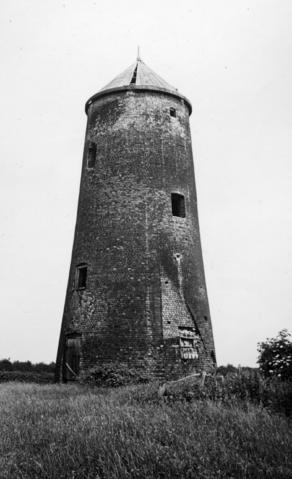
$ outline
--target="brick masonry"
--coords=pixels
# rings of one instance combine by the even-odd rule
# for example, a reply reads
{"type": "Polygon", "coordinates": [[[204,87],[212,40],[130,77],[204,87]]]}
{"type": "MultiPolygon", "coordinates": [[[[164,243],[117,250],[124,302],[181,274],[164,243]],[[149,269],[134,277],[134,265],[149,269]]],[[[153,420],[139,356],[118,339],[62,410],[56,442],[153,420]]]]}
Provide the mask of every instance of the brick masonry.
{"type": "Polygon", "coordinates": [[[57,380],[74,378],[65,365],[70,361],[68,349],[70,341],[76,339],[78,357],[77,374],[97,364],[121,363],[144,368],[153,377],[175,378],[192,371],[209,370],[215,366],[215,354],[201,249],[189,119],[190,110],[187,102],[180,97],[166,92],[129,87],[98,96],[89,106],[75,235],[57,359],[57,380]],[[178,193],[185,196],[186,217],[172,216],[171,193],[178,193]],[[87,280],[85,289],[78,289],[76,282],[76,267],[81,264],[87,265],[87,280]],[[88,156],[92,147],[96,147],[95,166],[88,168],[88,156]],[[176,117],[170,116],[170,108],[176,108],[176,117]]]}

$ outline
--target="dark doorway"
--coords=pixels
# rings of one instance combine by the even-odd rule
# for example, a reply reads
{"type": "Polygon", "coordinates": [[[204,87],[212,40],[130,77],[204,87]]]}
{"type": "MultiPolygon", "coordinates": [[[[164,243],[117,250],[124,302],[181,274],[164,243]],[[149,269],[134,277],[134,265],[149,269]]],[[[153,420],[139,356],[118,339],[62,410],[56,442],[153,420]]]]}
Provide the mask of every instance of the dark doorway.
{"type": "Polygon", "coordinates": [[[74,380],[78,377],[80,368],[80,336],[76,336],[74,337],[68,337],[66,340],[65,363],[65,375],[66,381],[70,381],[74,380]]]}

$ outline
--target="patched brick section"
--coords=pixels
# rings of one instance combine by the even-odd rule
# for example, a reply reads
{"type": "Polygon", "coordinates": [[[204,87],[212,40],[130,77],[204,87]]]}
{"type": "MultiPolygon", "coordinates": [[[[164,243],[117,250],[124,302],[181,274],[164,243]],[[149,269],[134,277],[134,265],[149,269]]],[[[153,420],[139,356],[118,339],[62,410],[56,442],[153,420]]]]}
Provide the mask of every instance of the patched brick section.
{"type": "Polygon", "coordinates": [[[66,337],[71,334],[81,334],[81,371],[97,364],[119,361],[145,366],[152,375],[162,377],[176,377],[193,370],[212,368],[211,352],[214,348],[200,241],[188,109],[183,100],[160,92],[140,91],[115,92],[96,99],[89,108],[76,227],[60,343],[57,361],[60,375],[66,354],[64,348],[66,337]],[[179,327],[194,328],[198,358],[182,359],[179,327]],[[179,193],[185,197],[186,218],[172,216],[171,193],[179,193]],[[74,282],[76,265],[87,264],[88,270],[86,289],[78,291],[74,282]],[[95,167],[88,167],[88,150],[96,145],[95,167]],[[174,107],[177,114],[176,118],[169,116],[170,107],[174,107]]]}
{"type": "Polygon", "coordinates": [[[169,278],[162,273],[161,278],[162,311],[163,331],[163,339],[179,338],[179,327],[196,327],[187,308],[184,300],[177,285],[169,278]]]}

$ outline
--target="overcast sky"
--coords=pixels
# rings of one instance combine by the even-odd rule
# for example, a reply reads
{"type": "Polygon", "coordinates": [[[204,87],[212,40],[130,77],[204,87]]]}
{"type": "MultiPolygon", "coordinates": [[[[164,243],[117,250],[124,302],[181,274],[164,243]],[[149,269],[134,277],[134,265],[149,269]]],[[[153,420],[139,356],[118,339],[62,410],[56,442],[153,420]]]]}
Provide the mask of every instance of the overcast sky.
{"type": "Polygon", "coordinates": [[[84,108],[85,101],[135,60],[137,44],[141,45],[141,56],[144,62],[191,100],[193,107],[191,123],[201,233],[206,276],[218,362],[255,366],[257,342],[276,335],[280,329],[292,326],[292,80],[292,0],[168,0],[140,2],[129,0],[62,0],[0,0],[0,58],[2,69],[0,81],[0,148],[1,152],[0,187],[0,246],[1,262],[0,285],[1,296],[0,309],[0,358],[49,362],[55,360],[69,269],[75,223],[86,119],[84,108]]]}

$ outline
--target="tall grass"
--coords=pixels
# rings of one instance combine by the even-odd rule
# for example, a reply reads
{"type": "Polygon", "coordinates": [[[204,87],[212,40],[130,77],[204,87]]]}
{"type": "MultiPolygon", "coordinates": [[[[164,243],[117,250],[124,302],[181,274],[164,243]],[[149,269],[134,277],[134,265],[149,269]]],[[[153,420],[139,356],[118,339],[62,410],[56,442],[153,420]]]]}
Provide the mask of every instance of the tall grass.
{"type": "Polygon", "coordinates": [[[272,414],[261,408],[246,402],[244,408],[239,406],[224,406],[208,400],[163,402],[156,395],[157,385],[146,385],[104,390],[75,386],[48,385],[44,386],[28,384],[5,383],[0,386],[0,415],[1,425],[0,448],[0,478],[21,479],[103,478],[115,479],[138,478],[199,478],[209,479],[232,478],[292,478],[292,460],[291,455],[292,435],[288,419],[272,414]]]}

